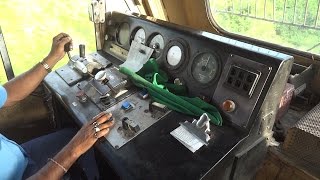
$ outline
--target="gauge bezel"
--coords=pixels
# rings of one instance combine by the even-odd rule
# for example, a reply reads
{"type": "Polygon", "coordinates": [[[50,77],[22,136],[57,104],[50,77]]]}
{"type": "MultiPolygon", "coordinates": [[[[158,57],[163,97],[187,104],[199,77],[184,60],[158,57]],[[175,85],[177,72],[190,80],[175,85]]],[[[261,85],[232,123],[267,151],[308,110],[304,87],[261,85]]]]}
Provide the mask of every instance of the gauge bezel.
{"type": "Polygon", "coordinates": [[[203,51],[195,53],[193,57],[192,56],[192,61],[189,69],[189,73],[191,76],[194,82],[203,87],[206,87],[211,85],[215,83],[219,78],[222,70],[221,69],[221,60],[220,56],[216,53],[211,51],[203,51]],[[215,77],[208,82],[207,83],[203,83],[199,81],[194,77],[193,72],[193,68],[196,58],[204,54],[206,54],[208,53],[215,57],[217,64],[217,71],[215,77]]]}
{"type": "Polygon", "coordinates": [[[188,64],[189,54],[189,47],[186,41],[182,39],[173,39],[172,41],[171,39],[165,47],[163,51],[162,55],[164,58],[164,63],[167,69],[174,71],[180,71],[185,68],[188,64]],[[169,49],[174,46],[178,46],[181,50],[182,51],[181,60],[177,65],[173,66],[168,63],[167,56],[169,49]]]}
{"type": "Polygon", "coordinates": [[[119,45],[123,47],[128,45],[130,42],[130,24],[127,22],[123,22],[121,23],[120,23],[116,30],[116,41],[118,44],[119,45]],[[128,38],[129,36],[129,41],[123,44],[120,42],[119,37],[120,30],[122,25],[123,25],[126,24],[128,25],[128,30],[129,34],[128,38]]]}
{"type": "MultiPolygon", "coordinates": [[[[164,37],[161,33],[156,32],[154,33],[153,33],[150,35],[149,36],[147,39],[146,43],[145,43],[148,47],[153,48],[151,47],[150,46],[151,41],[155,36],[160,35],[162,37],[164,44],[164,45],[163,49],[159,52],[159,56],[155,58],[157,59],[161,58],[166,46],[165,42],[165,38],[164,37]]],[[[155,51],[154,51],[152,55],[154,55],[155,51]]]]}
{"type": "Polygon", "coordinates": [[[144,43],[141,43],[145,45],[147,41],[147,35],[146,31],[143,27],[139,26],[137,27],[135,27],[131,33],[130,36],[130,46],[132,42],[133,41],[136,34],[140,29],[143,29],[145,36],[145,38],[144,43]]]}

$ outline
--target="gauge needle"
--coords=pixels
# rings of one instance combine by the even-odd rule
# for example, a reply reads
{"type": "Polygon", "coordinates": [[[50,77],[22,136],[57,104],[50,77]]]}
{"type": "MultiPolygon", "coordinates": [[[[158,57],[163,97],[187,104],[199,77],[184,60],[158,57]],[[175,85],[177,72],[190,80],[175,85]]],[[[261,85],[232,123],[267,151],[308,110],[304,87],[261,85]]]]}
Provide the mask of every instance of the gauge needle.
{"type": "Polygon", "coordinates": [[[210,59],[210,55],[207,59],[207,60],[204,66],[203,65],[201,69],[203,70],[201,71],[205,71],[207,67],[208,63],[210,59]]]}

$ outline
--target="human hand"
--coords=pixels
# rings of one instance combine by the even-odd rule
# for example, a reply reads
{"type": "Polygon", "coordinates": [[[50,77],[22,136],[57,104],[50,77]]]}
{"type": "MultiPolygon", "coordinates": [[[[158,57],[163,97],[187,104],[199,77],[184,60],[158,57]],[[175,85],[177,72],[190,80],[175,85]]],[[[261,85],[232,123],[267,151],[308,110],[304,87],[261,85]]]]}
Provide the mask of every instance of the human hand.
{"type": "Polygon", "coordinates": [[[64,33],[61,33],[59,34],[53,38],[52,43],[52,45],[51,50],[47,57],[47,60],[53,62],[48,62],[52,65],[51,67],[55,65],[57,62],[63,58],[65,54],[64,47],[67,43],[71,42],[71,47],[72,45],[72,40],[70,36],[68,34],[64,33]]]}
{"type": "Polygon", "coordinates": [[[107,122],[106,121],[113,117],[111,113],[106,114],[105,112],[102,112],[96,116],[91,120],[86,123],[78,132],[68,144],[75,153],[80,156],[93,146],[97,139],[106,135],[109,133],[110,129],[113,125],[114,124],[114,120],[107,122]],[[95,131],[95,127],[99,127],[100,131],[96,132],[95,131]]]}

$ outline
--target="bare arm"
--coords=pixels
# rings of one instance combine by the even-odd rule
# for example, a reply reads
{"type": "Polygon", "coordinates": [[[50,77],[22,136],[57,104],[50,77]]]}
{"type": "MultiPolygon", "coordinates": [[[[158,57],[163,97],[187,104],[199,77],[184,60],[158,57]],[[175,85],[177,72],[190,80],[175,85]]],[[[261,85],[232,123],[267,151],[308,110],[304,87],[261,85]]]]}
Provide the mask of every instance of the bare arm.
{"type": "MultiPolygon", "coordinates": [[[[6,89],[8,96],[7,100],[4,106],[10,106],[25,98],[26,97],[37,88],[48,72],[46,70],[41,64],[37,64],[32,68],[28,71],[24,73],[4,84],[4,88],[6,89]]],[[[63,58],[65,54],[64,49],[65,44],[72,41],[70,36],[64,33],[60,33],[60,34],[53,38],[53,42],[52,45],[51,50],[47,57],[43,59],[42,63],[43,62],[47,64],[52,68],[57,62],[63,58]]]]}
{"type": "MultiPolygon", "coordinates": [[[[109,128],[113,126],[114,121],[105,122],[111,118],[111,114],[101,113],[95,117],[80,129],[78,133],[74,137],[53,159],[62,166],[66,169],[69,169],[73,163],[95,143],[97,139],[108,134],[109,132],[109,128]],[[97,122],[101,131],[97,133],[97,137],[95,137],[93,127],[93,122],[97,122]]],[[[64,174],[64,170],[58,165],[51,161],[47,161],[49,162],[35,174],[27,179],[31,180],[52,179],[61,179],[64,174]]]]}

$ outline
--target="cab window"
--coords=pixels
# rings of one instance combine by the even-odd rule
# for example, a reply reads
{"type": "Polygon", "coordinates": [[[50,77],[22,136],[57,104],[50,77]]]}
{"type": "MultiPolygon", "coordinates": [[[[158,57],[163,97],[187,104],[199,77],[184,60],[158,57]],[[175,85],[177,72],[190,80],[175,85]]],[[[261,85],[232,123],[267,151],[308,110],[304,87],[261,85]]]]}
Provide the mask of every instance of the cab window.
{"type": "Polygon", "coordinates": [[[320,0],[236,0],[227,0],[223,1],[215,0],[207,0],[211,14],[213,18],[212,21],[225,31],[257,39],[302,51],[309,52],[315,54],[320,54],[320,27],[319,12],[320,0]]]}
{"type": "MultiPolygon", "coordinates": [[[[19,0],[15,1],[9,0],[0,0],[0,13],[1,11],[0,23],[15,76],[19,75],[29,69],[44,58],[50,50],[53,36],[61,32],[66,32],[73,38],[74,48],[70,55],[78,54],[78,48],[79,44],[86,44],[86,52],[92,52],[95,48],[95,36],[93,23],[89,21],[88,12],[88,6],[90,1],[78,0],[19,0]]],[[[7,81],[5,72],[1,65],[0,76],[0,83],[2,84],[7,81]]],[[[65,64],[68,59],[66,55],[54,68],[58,68],[65,64]]]]}

